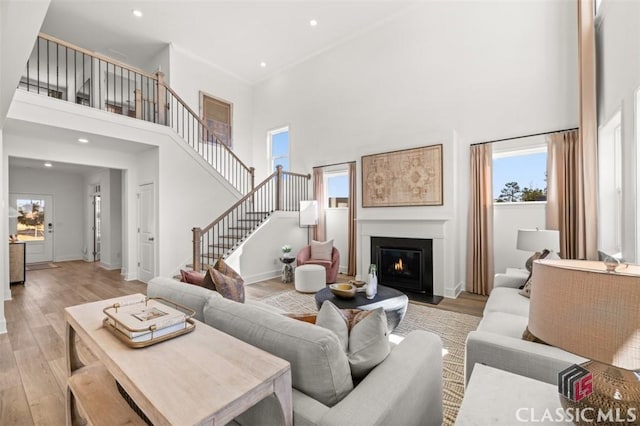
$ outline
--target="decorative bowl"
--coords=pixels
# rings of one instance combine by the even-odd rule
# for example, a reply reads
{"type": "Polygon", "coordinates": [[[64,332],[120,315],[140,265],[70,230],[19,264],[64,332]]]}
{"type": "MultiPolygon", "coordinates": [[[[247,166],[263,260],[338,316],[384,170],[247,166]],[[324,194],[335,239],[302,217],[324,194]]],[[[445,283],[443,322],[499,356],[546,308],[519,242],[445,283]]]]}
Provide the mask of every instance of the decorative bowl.
{"type": "Polygon", "coordinates": [[[356,288],[353,284],[347,283],[342,283],[338,284],[330,284],[329,287],[331,292],[336,296],[341,298],[348,299],[355,297],[356,292],[356,288]]]}

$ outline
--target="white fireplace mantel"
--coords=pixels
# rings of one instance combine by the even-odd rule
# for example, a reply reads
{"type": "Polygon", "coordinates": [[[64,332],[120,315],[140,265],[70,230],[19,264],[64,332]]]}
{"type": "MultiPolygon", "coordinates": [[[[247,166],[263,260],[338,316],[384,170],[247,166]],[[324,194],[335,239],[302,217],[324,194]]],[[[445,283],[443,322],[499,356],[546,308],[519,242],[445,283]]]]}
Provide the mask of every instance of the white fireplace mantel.
{"type": "Polygon", "coordinates": [[[447,236],[447,225],[450,219],[386,219],[357,219],[359,234],[360,267],[357,269],[362,273],[367,270],[370,263],[371,237],[420,238],[433,239],[433,290],[435,295],[451,297],[451,293],[445,290],[445,284],[453,272],[446,269],[454,266],[445,260],[450,256],[446,255],[447,251],[452,249],[454,243],[451,237],[447,236]]]}

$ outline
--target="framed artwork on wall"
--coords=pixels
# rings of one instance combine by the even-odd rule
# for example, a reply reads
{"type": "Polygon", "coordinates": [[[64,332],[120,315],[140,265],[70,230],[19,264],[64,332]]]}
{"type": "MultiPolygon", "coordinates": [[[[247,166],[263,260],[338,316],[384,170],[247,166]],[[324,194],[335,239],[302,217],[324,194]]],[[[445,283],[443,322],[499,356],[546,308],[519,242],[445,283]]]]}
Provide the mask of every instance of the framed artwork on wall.
{"type": "Polygon", "coordinates": [[[201,117],[207,127],[209,134],[214,136],[222,143],[232,149],[232,104],[219,98],[200,92],[200,111],[201,117]]]}
{"type": "Polygon", "coordinates": [[[361,160],[362,172],[362,207],[434,206],[443,205],[442,152],[442,144],[371,155],[362,156],[361,160]]]}

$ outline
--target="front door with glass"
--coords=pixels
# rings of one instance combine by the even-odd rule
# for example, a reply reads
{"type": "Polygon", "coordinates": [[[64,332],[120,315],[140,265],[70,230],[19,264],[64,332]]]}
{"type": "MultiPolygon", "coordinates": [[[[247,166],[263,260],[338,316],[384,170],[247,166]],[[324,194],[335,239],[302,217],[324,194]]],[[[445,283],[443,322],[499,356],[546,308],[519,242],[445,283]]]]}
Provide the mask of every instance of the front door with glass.
{"type": "Polygon", "coordinates": [[[53,261],[53,239],[54,235],[53,216],[53,197],[50,195],[34,194],[10,194],[10,217],[10,234],[17,234],[18,240],[26,242],[26,263],[48,262],[53,261]]]}

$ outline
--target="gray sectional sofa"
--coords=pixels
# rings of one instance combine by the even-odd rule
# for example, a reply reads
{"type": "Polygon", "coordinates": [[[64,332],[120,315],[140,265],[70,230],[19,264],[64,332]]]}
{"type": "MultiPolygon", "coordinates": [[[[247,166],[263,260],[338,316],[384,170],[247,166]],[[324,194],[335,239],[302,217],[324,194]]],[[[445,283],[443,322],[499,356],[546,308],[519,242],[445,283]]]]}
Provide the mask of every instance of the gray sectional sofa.
{"type": "Polygon", "coordinates": [[[468,383],[475,364],[479,363],[552,384],[557,384],[557,373],[571,365],[588,360],[553,346],[523,340],[522,336],[528,323],[529,309],[529,298],[519,295],[519,287],[524,284],[529,275],[525,273],[495,274],[494,287],[485,306],[483,317],[476,331],[469,333],[466,343],[465,356],[465,383],[468,383]]]}
{"type": "MultiPolygon", "coordinates": [[[[279,311],[262,303],[249,301],[243,304],[222,298],[218,293],[196,286],[179,282],[170,278],[156,277],[148,283],[147,293],[149,297],[161,296],[194,309],[196,319],[224,332],[286,360],[291,364],[293,392],[293,416],[295,425],[440,425],[442,420],[442,342],[436,334],[415,330],[393,349],[390,354],[357,385],[352,380],[347,357],[334,333],[318,326],[286,317],[279,311]]],[[[258,425],[281,424],[281,416],[276,398],[271,395],[234,420],[241,425],[258,425]]]]}

